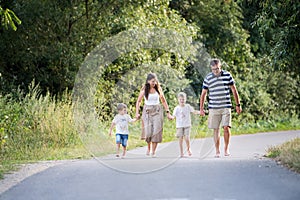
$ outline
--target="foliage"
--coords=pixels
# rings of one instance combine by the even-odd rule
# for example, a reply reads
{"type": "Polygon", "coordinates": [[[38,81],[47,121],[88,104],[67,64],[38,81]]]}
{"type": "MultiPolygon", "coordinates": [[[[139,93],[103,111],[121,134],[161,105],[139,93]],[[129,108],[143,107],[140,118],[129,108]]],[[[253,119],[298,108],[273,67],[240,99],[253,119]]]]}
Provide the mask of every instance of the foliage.
{"type": "Polygon", "coordinates": [[[102,4],[92,1],[59,1],[47,0],[43,1],[37,0],[21,1],[16,1],[12,6],[23,22],[19,27],[18,32],[7,31],[1,33],[0,42],[1,43],[0,50],[0,68],[3,78],[12,86],[21,87],[24,91],[34,78],[39,83],[44,93],[49,90],[54,94],[61,93],[67,88],[72,89],[75,75],[81,63],[88,52],[100,41],[108,35],[110,29],[107,22],[107,17],[106,13],[99,13],[99,11],[105,11],[104,7],[106,2],[102,4]]]}
{"type": "Polygon", "coordinates": [[[21,21],[12,10],[8,9],[9,8],[3,9],[1,5],[0,6],[0,16],[1,26],[2,26],[7,30],[9,26],[15,31],[17,30],[17,28],[16,24],[20,25],[21,23],[21,21]]]}
{"type": "Polygon", "coordinates": [[[49,149],[63,148],[80,144],[79,139],[73,124],[72,115],[72,108],[68,93],[63,94],[62,101],[57,101],[48,93],[44,96],[40,94],[39,86],[32,86],[29,90],[30,92],[23,97],[23,93],[19,90],[20,99],[18,100],[12,99],[10,95],[1,96],[0,101],[0,121],[1,145],[0,151],[1,160],[23,160],[38,159],[36,152],[43,158],[47,156],[49,149]]]}
{"type": "MultiPolygon", "coordinates": [[[[167,98],[173,106],[176,101],[176,93],[188,87],[189,81],[183,76],[186,64],[186,60],[180,55],[175,54],[162,49],[139,49],[138,51],[134,51],[121,56],[110,65],[105,68],[104,74],[99,81],[99,86],[97,90],[97,96],[105,102],[96,102],[98,113],[102,113],[100,117],[106,119],[112,117],[116,104],[119,101],[127,102],[131,111],[133,110],[137,96],[142,86],[145,82],[146,76],[150,71],[157,73],[167,98]],[[122,98],[117,96],[122,94],[122,98]],[[123,95],[128,96],[126,99],[123,95]]],[[[119,29],[124,30],[139,28],[161,28],[175,31],[187,37],[195,37],[198,30],[196,26],[190,25],[174,11],[169,8],[167,1],[162,1],[155,3],[148,1],[141,5],[135,5],[120,7],[113,20],[119,29]]]]}
{"type": "Polygon", "coordinates": [[[286,71],[292,71],[299,74],[300,69],[296,67],[291,70],[287,67],[292,64],[295,66],[299,66],[299,46],[300,26],[299,28],[300,15],[299,11],[300,7],[300,2],[298,1],[289,0],[285,1],[281,0],[267,0],[260,2],[261,8],[261,12],[256,16],[256,20],[254,24],[257,26],[260,33],[263,37],[267,38],[266,42],[270,45],[270,49],[269,54],[271,58],[270,63],[275,69],[286,69],[286,71]]]}
{"type": "MultiPolygon", "coordinates": [[[[299,128],[300,103],[299,20],[299,1],[287,0],[236,0],[170,0],[155,1],[151,0],[108,0],[96,1],[86,0],[82,1],[38,0],[16,0],[14,1],[0,1],[0,17],[2,25],[0,29],[0,138],[1,160],[6,159],[16,160],[53,157],[49,152],[61,152],[63,158],[70,147],[80,142],[73,126],[71,98],[67,93],[73,89],[75,77],[86,56],[96,47],[104,41],[125,31],[143,28],[160,28],[174,31],[204,45],[203,51],[199,52],[200,57],[205,50],[208,56],[221,58],[224,69],[230,71],[234,78],[241,98],[243,110],[242,115],[233,114],[237,134],[271,130],[299,128]],[[33,80],[39,83],[39,88],[29,87],[33,80]],[[14,31],[14,26],[18,26],[18,31],[14,31]],[[20,25],[18,18],[23,21],[20,25]]],[[[144,83],[146,74],[151,71],[157,74],[171,109],[176,105],[176,93],[183,90],[188,93],[188,101],[197,109],[203,78],[209,70],[206,62],[201,63],[201,69],[182,56],[164,49],[154,49],[141,48],[136,51],[126,52],[106,66],[98,81],[98,86],[95,95],[95,106],[100,122],[108,122],[114,114],[116,103],[125,102],[129,108],[129,114],[134,115],[137,94],[144,83]]],[[[173,123],[166,123],[168,135],[170,141],[173,123]]],[[[197,137],[202,135],[206,128],[199,128],[197,137]]],[[[136,134],[136,145],[143,145],[136,134]]],[[[175,40],[175,44],[180,48],[180,42],[175,40]]]]}
{"type": "Polygon", "coordinates": [[[252,51],[260,60],[261,71],[265,70],[265,79],[264,81],[266,86],[265,90],[270,96],[274,102],[273,107],[278,110],[282,110],[293,113],[295,110],[299,115],[300,99],[300,93],[298,85],[300,84],[299,69],[299,31],[299,9],[300,3],[297,1],[287,1],[267,0],[263,1],[251,0],[242,0],[238,2],[242,7],[245,18],[244,22],[244,26],[250,33],[250,39],[252,51]]]}

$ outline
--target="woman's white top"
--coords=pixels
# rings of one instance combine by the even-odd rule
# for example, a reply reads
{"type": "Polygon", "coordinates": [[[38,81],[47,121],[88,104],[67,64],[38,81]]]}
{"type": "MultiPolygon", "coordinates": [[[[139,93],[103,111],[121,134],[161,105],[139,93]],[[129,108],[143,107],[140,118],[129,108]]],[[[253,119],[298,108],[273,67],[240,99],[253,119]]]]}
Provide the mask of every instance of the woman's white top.
{"type": "Polygon", "coordinates": [[[159,100],[159,96],[158,92],[154,92],[156,93],[149,93],[148,99],[148,101],[144,95],[145,102],[145,105],[158,105],[160,103],[159,100]]]}

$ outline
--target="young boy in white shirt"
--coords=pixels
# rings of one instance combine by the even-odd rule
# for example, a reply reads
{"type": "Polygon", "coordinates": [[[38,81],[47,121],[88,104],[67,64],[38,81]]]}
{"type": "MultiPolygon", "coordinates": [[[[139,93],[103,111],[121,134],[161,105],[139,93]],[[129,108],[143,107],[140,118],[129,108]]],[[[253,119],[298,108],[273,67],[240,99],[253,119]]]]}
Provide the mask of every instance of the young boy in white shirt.
{"type": "Polygon", "coordinates": [[[190,141],[191,121],[191,113],[196,114],[200,114],[200,111],[195,110],[191,105],[185,103],[187,98],[185,92],[181,92],[177,95],[178,99],[179,105],[174,108],[173,115],[173,119],[176,118],[176,135],[179,140],[180,153],[180,157],[184,157],[183,146],[183,139],[186,142],[187,152],[190,157],[192,154],[190,147],[190,141]]]}
{"type": "Polygon", "coordinates": [[[123,151],[122,158],[124,158],[126,154],[126,150],[129,132],[128,127],[128,123],[137,121],[137,119],[136,118],[132,119],[127,113],[127,107],[124,103],[120,103],[117,107],[118,113],[114,118],[112,122],[110,127],[109,134],[111,137],[113,128],[116,127],[116,145],[117,143],[116,157],[119,157],[120,146],[122,143],[123,151]]]}

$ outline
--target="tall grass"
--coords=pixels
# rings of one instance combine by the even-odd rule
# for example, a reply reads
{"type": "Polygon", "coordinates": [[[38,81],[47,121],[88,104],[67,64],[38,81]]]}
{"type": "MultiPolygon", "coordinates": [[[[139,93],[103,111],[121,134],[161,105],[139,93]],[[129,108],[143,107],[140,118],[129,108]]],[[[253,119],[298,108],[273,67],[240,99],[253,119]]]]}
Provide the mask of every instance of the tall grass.
{"type": "Polygon", "coordinates": [[[293,170],[298,171],[296,172],[300,173],[300,138],[296,138],[292,140],[285,143],[281,145],[269,148],[267,156],[271,158],[274,158],[281,162],[282,164],[286,165],[293,170]]]}
{"type": "Polygon", "coordinates": [[[17,98],[10,95],[0,96],[0,177],[2,172],[5,171],[6,165],[13,163],[52,159],[63,157],[59,154],[63,153],[65,158],[69,156],[73,158],[74,154],[69,150],[75,147],[80,148],[81,144],[73,123],[72,112],[72,105],[70,97],[67,90],[58,101],[48,93],[44,95],[41,94],[38,85],[30,88],[28,93],[25,96],[21,91],[17,91],[17,98]]]}

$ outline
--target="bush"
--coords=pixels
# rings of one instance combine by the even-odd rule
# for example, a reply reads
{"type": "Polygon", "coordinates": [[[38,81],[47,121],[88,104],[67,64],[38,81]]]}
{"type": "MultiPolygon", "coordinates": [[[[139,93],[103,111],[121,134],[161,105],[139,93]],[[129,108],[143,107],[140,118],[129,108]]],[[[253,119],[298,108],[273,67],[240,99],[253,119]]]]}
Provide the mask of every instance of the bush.
{"type": "Polygon", "coordinates": [[[79,144],[79,139],[73,124],[72,111],[72,106],[70,96],[67,91],[61,98],[62,100],[57,101],[55,97],[51,97],[49,93],[45,95],[40,94],[39,86],[32,87],[29,89],[29,93],[23,97],[23,93],[19,90],[19,99],[11,98],[10,95],[1,96],[0,101],[0,144],[1,160],[9,159],[10,160],[16,160],[45,159],[51,150],[52,149],[63,148],[73,146],[79,144]]]}

